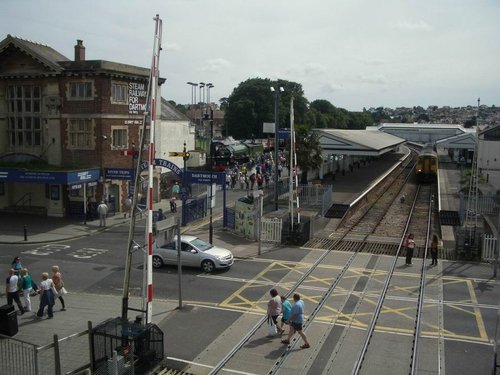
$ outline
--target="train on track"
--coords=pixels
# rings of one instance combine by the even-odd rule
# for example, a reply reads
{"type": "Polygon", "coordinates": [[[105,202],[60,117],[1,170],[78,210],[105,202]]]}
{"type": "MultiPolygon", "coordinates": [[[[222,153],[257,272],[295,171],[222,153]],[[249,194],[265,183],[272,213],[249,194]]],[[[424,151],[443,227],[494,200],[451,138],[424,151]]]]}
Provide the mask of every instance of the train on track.
{"type": "Polygon", "coordinates": [[[426,144],[420,152],[417,157],[416,168],[416,172],[417,182],[422,183],[433,182],[437,181],[438,169],[438,156],[434,145],[430,144],[426,144]]]}

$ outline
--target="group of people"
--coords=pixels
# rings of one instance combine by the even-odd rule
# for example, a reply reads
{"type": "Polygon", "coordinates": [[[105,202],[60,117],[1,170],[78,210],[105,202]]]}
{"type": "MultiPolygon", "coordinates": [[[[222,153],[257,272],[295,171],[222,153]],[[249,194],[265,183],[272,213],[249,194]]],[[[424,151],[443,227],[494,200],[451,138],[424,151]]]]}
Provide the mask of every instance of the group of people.
{"type": "MultiPolygon", "coordinates": [[[[412,265],[412,259],[414,255],[414,252],[416,248],[416,244],[413,233],[409,233],[404,242],[404,247],[406,251],[406,258],[405,265],[412,265]]],[[[434,234],[429,244],[429,249],[431,257],[431,266],[437,266],[438,248],[438,244],[439,240],[436,234],[434,234]]]]}
{"type": "Polygon", "coordinates": [[[52,274],[50,278],[48,272],[41,273],[41,281],[39,285],[33,280],[27,268],[22,266],[20,257],[15,257],[11,265],[8,276],[6,279],[6,286],[7,304],[11,305],[15,302],[21,314],[32,311],[32,307],[31,296],[40,295],[40,300],[39,307],[36,314],[36,318],[43,318],[45,307],[47,307],[47,314],[49,319],[53,318],[53,308],[55,304],[55,299],[58,298],[62,306],[61,311],[66,311],[65,302],[63,297],[67,292],[64,286],[61,273],[57,265],[51,266],[52,274]]]}
{"type": "Polygon", "coordinates": [[[285,331],[284,326],[289,324],[289,331],[286,339],[280,340],[284,344],[289,344],[296,331],[300,336],[304,342],[301,348],[305,349],[310,347],[307,337],[303,331],[304,317],[304,303],[299,294],[295,293],[293,297],[294,302],[293,307],[284,294],[280,296],[275,288],[270,290],[271,298],[268,303],[267,307],[268,323],[270,327],[274,326],[276,330],[276,334],[282,335],[285,331]],[[278,328],[278,319],[281,314],[282,317],[278,328]]]}

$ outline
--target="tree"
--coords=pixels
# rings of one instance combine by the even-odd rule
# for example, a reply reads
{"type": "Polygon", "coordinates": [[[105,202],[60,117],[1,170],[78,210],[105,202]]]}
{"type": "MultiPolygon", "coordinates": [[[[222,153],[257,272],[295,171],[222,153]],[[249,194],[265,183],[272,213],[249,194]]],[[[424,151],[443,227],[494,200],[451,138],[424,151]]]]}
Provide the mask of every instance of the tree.
{"type": "Polygon", "coordinates": [[[294,108],[295,120],[299,122],[304,122],[307,110],[307,100],[304,96],[303,90],[301,85],[297,83],[284,80],[271,81],[270,79],[252,78],[240,83],[233,91],[228,99],[225,114],[225,121],[229,134],[237,138],[250,138],[253,133],[258,138],[263,138],[263,122],[274,122],[275,115],[274,111],[275,101],[275,94],[269,89],[272,87],[276,88],[283,87],[285,91],[280,93],[279,110],[279,118],[280,128],[287,128],[290,121],[290,100],[293,95],[294,99],[294,108]]]}
{"type": "Polygon", "coordinates": [[[296,147],[297,163],[301,171],[302,171],[300,181],[303,184],[307,184],[308,178],[308,172],[311,168],[313,170],[319,168],[323,162],[322,149],[316,132],[310,132],[308,127],[303,125],[297,125],[295,129],[296,137],[296,147]]]}

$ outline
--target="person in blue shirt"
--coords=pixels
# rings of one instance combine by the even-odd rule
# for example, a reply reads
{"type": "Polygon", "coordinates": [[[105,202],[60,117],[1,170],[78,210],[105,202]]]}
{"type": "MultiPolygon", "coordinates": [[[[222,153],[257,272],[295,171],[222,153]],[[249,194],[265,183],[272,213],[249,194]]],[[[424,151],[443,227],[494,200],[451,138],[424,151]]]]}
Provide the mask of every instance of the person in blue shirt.
{"type": "Polygon", "coordinates": [[[283,325],[288,324],[290,319],[292,306],[290,302],[287,300],[286,296],[282,295],[283,296],[280,296],[282,304],[282,316],[280,326],[278,330],[280,334],[284,333],[283,325]]]}
{"type": "Polygon", "coordinates": [[[294,301],[294,304],[291,310],[290,329],[287,339],[280,341],[284,344],[289,344],[291,339],[296,332],[300,335],[304,342],[301,348],[310,348],[310,345],[304,332],[303,333],[304,311],[304,303],[298,293],[295,293],[293,297],[294,301]]]}

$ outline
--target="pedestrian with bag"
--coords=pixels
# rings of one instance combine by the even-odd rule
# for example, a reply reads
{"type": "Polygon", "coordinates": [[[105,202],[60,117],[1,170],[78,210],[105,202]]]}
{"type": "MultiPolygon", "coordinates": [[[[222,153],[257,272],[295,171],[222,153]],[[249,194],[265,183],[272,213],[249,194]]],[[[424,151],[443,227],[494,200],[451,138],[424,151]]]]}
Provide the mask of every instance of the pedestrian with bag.
{"type": "Polygon", "coordinates": [[[410,233],[407,238],[405,242],[406,254],[406,265],[411,265],[412,263],[412,259],[414,251],[416,244],[414,238],[414,234],[410,233]]]}
{"type": "MultiPolygon", "coordinates": [[[[59,266],[55,265],[53,266],[52,267],[52,281],[58,298],[62,305],[61,311],[66,311],[64,298],[63,297],[67,292],[65,288],[64,287],[64,283],[62,279],[62,276],[59,269],[59,266]]],[[[55,305],[55,300],[54,303],[55,305]]]]}
{"type": "Polygon", "coordinates": [[[289,344],[296,331],[300,335],[304,342],[304,344],[300,347],[303,349],[310,348],[310,345],[304,332],[303,333],[304,311],[304,303],[298,293],[295,293],[293,297],[294,301],[294,304],[291,310],[290,329],[287,339],[280,341],[284,344],[289,344]]]}
{"type": "Polygon", "coordinates": [[[271,299],[268,302],[267,307],[268,323],[269,327],[268,336],[275,336],[278,332],[277,324],[278,322],[278,317],[281,312],[281,299],[276,289],[274,288],[270,290],[271,299]]]}
{"type": "Polygon", "coordinates": [[[438,266],[437,265],[438,247],[438,240],[439,242],[437,235],[434,234],[430,244],[430,250],[432,262],[431,260],[431,266],[434,265],[438,266]]]}
{"type": "Polygon", "coordinates": [[[48,277],[48,273],[44,272],[42,275],[42,280],[40,284],[40,303],[38,311],[36,315],[37,318],[42,319],[45,307],[47,307],[48,319],[52,319],[53,317],[54,293],[55,289],[53,281],[48,277]]]}

